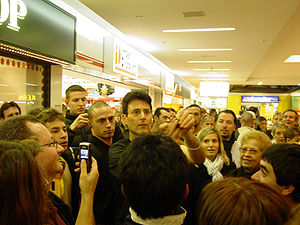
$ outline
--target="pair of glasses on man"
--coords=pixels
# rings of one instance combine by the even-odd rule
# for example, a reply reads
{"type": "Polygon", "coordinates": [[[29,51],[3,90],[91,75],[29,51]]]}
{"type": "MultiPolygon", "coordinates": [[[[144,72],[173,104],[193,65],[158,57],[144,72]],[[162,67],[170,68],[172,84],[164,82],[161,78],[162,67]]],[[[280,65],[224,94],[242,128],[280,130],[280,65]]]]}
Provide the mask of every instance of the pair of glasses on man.
{"type": "Polygon", "coordinates": [[[47,144],[41,145],[41,147],[54,147],[56,150],[58,147],[58,142],[54,141],[51,141],[51,142],[47,144]]]}

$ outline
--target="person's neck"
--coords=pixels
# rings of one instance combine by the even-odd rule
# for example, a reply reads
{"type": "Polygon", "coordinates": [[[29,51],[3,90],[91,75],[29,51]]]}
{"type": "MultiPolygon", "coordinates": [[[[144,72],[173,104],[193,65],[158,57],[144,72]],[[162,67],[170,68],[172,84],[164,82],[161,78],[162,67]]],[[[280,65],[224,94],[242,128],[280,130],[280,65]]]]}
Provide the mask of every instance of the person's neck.
{"type": "Polygon", "coordinates": [[[112,137],[110,138],[105,138],[97,137],[96,135],[96,137],[107,145],[110,146],[112,145],[113,138],[112,137]]]}
{"type": "Polygon", "coordinates": [[[222,137],[223,141],[229,141],[230,139],[230,137],[223,137],[225,136],[222,137]]]}
{"type": "Polygon", "coordinates": [[[212,163],[214,161],[216,157],[211,156],[207,156],[207,157],[212,163]]]}

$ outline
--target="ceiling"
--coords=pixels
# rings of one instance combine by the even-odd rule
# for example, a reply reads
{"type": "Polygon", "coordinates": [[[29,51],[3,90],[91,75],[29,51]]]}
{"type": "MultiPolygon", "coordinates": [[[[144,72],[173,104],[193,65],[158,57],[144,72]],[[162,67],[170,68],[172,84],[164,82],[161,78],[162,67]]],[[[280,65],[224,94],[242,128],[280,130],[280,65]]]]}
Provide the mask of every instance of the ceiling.
{"type": "Polygon", "coordinates": [[[270,88],[280,88],[286,85],[298,85],[300,81],[300,63],[283,63],[292,54],[300,54],[300,0],[254,0],[250,1],[232,0],[128,0],[79,0],[127,36],[141,40],[152,47],[151,54],[183,78],[198,88],[201,79],[214,78],[225,73],[230,76],[224,79],[229,79],[231,86],[244,87],[252,87],[259,82],[270,88]],[[172,29],[219,28],[222,27],[235,27],[235,31],[196,32],[180,33],[166,33],[161,30],[172,29]],[[206,52],[181,52],[177,49],[196,49],[216,48],[232,48],[232,51],[206,52]],[[211,61],[216,60],[228,60],[232,63],[191,64],[186,62],[199,60],[211,61]],[[225,69],[232,69],[221,74],[216,73],[195,71],[192,69],[225,69]],[[191,17],[185,17],[183,12],[200,12],[201,16],[191,17]]]}

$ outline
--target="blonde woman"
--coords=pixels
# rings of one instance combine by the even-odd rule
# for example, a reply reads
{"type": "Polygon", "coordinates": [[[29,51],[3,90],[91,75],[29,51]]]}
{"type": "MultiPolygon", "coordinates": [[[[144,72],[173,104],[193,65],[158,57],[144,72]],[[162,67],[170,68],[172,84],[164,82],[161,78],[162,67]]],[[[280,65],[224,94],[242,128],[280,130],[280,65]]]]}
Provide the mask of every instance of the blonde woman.
{"type": "Polygon", "coordinates": [[[273,135],[272,143],[275,144],[281,143],[285,143],[285,138],[284,134],[286,130],[288,127],[287,125],[281,122],[277,122],[279,123],[274,124],[272,128],[272,137],[273,135]]]}
{"type": "Polygon", "coordinates": [[[235,165],[231,162],[230,161],[224,149],[224,148],[221,136],[215,128],[209,127],[203,129],[199,132],[197,136],[199,139],[201,143],[201,147],[204,152],[206,157],[205,161],[203,165],[206,167],[208,175],[212,177],[212,181],[223,179],[223,175],[224,175],[231,170],[235,169],[235,165]]]}

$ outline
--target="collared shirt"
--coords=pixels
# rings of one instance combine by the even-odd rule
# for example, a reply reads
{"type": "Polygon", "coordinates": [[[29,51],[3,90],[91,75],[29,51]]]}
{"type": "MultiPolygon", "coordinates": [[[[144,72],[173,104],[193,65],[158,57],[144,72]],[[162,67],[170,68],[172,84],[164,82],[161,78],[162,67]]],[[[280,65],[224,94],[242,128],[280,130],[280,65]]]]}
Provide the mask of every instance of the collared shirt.
{"type": "Polygon", "coordinates": [[[180,206],[180,210],[179,214],[172,215],[168,215],[161,218],[143,219],[139,217],[135,211],[131,208],[129,209],[131,216],[132,221],[133,221],[136,223],[146,225],[182,225],[187,213],[185,209],[181,207],[180,206]]]}

